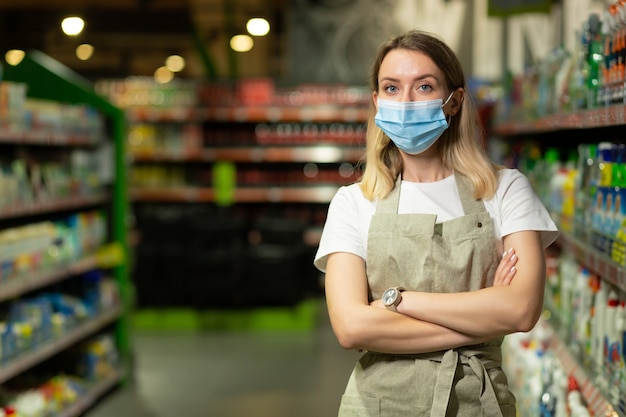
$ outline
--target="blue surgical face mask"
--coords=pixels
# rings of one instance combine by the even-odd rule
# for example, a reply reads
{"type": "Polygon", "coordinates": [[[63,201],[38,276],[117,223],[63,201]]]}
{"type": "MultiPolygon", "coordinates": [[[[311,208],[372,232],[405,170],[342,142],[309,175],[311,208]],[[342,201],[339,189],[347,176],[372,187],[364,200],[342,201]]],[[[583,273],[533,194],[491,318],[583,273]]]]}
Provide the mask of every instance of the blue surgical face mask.
{"type": "Polygon", "coordinates": [[[451,93],[444,104],[443,99],[409,102],[403,102],[378,99],[378,108],[375,118],[375,123],[394,143],[400,149],[409,154],[419,154],[431,147],[449,126],[442,108],[455,93],[451,93]]]}

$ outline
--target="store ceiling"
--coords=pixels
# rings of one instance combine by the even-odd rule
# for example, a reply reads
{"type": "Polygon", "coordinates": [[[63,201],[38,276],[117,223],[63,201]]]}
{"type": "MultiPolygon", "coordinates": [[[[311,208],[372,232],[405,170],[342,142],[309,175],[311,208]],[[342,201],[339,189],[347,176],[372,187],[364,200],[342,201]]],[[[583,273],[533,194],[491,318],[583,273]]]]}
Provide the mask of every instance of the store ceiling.
{"type": "Polygon", "coordinates": [[[284,18],[287,0],[0,0],[0,50],[2,54],[9,49],[39,49],[88,78],[95,79],[136,75],[152,75],[170,54],[179,54],[187,59],[187,67],[180,75],[184,77],[277,76],[282,69],[284,18]],[[255,47],[247,56],[233,57],[227,45],[231,35],[244,32],[246,20],[252,17],[264,17],[270,21],[273,30],[266,39],[256,39],[255,47]],[[69,15],[80,15],[86,22],[85,30],[78,37],[69,37],[60,32],[61,19],[69,15]],[[89,61],[80,61],[75,55],[75,47],[82,43],[91,43],[95,48],[94,56],[89,61]]]}

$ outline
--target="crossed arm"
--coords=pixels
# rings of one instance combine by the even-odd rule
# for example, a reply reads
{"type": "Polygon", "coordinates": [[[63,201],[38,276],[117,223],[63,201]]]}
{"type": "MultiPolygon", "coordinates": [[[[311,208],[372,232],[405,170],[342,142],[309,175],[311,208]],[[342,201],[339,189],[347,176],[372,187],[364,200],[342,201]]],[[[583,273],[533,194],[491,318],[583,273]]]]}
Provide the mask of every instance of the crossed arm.
{"type": "Polygon", "coordinates": [[[496,272],[494,286],[476,291],[459,293],[429,293],[405,291],[397,313],[385,309],[379,300],[369,303],[364,260],[356,255],[342,252],[331,254],[328,259],[326,277],[326,298],[332,327],[339,342],[345,349],[361,349],[389,353],[421,353],[480,343],[495,337],[519,331],[528,331],[536,324],[542,309],[545,274],[545,262],[543,250],[538,232],[522,231],[504,237],[505,252],[496,272]]]}

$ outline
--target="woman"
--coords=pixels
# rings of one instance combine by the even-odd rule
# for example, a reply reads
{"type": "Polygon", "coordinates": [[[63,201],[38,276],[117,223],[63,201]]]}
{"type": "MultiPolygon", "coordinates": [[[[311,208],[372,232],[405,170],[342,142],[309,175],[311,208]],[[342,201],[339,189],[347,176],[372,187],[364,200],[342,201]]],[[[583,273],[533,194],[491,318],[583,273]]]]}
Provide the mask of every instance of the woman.
{"type": "Polygon", "coordinates": [[[450,48],[433,35],[412,30],[383,44],[375,61],[371,77],[373,91],[367,135],[366,166],[360,183],[341,188],[332,200],[314,265],[326,273],[325,284],[328,310],[334,332],[342,347],[367,351],[356,364],[341,401],[339,416],[515,416],[515,401],[502,371],[500,345],[505,334],[533,329],[542,311],[545,270],[544,250],[558,235],[557,229],[523,175],[516,170],[500,168],[490,162],[481,145],[476,111],[467,93],[460,63],[450,48]]]}

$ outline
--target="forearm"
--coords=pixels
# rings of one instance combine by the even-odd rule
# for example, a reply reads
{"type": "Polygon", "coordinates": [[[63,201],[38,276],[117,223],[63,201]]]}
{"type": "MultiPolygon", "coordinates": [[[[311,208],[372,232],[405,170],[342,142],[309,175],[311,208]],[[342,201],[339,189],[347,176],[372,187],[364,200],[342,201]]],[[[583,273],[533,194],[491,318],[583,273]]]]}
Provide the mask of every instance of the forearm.
{"type": "Polygon", "coordinates": [[[448,349],[455,347],[480,343],[488,338],[467,335],[433,323],[417,320],[402,314],[397,313],[376,307],[364,305],[351,310],[350,314],[334,310],[329,305],[329,311],[331,315],[331,324],[340,343],[345,349],[359,349],[387,353],[405,354],[412,353],[422,353],[448,349]]]}
{"type": "Polygon", "coordinates": [[[458,331],[479,337],[494,337],[520,331],[528,331],[535,325],[540,313],[544,294],[533,294],[534,300],[529,300],[530,297],[522,297],[510,287],[492,287],[477,291],[462,293],[439,293],[405,292],[403,296],[403,301],[398,307],[399,312],[413,318],[426,321],[458,331]]]}

